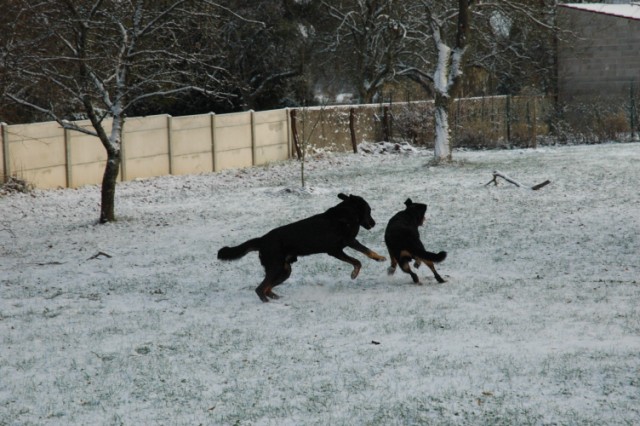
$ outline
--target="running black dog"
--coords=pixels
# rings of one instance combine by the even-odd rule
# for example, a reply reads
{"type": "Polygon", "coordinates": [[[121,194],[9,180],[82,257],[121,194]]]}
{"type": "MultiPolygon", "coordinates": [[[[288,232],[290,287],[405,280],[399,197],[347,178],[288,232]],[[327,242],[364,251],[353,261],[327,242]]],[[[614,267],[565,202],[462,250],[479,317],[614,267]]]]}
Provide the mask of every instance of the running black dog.
{"type": "Polygon", "coordinates": [[[415,259],[415,268],[419,267],[421,263],[425,263],[431,270],[439,284],[446,281],[439,275],[434,266],[434,262],[441,262],[446,258],[447,253],[443,251],[436,254],[426,251],[420,239],[418,227],[424,223],[427,204],[415,203],[409,198],[405,201],[406,209],[394,215],[389,221],[385,233],[385,241],[390,255],[391,265],[388,269],[389,276],[394,273],[398,264],[403,271],[411,275],[414,283],[419,284],[420,282],[418,276],[411,269],[409,262],[415,259]]]}
{"type": "Polygon", "coordinates": [[[349,247],[358,251],[377,261],[382,261],[386,259],[363,245],[356,239],[360,225],[369,231],[375,224],[369,204],[361,197],[353,195],[338,194],[338,197],[343,201],[325,212],[272,230],[262,237],[249,240],[238,246],[221,248],[218,253],[218,259],[225,260],[239,259],[251,251],[259,251],[259,257],[267,275],[255,290],[262,302],[268,302],[269,298],[276,299],[280,298],[272,291],[274,287],[284,282],[291,275],[291,264],[295,262],[298,256],[304,256],[319,253],[324,253],[351,264],[354,268],[351,274],[352,279],[356,278],[362,266],[360,261],[345,254],[343,248],[349,247]]]}

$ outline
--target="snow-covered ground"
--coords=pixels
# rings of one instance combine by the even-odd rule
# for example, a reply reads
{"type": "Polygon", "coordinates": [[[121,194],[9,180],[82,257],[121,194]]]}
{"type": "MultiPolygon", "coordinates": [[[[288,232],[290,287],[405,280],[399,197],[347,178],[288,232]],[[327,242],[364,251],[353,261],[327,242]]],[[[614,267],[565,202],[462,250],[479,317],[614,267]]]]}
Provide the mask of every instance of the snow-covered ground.
{"type": "Polygon", "coordinates": [[[630,143],[501,151],[455,152],[453,165],[433,166],[430,151],[406,149],[349,154],[321,154],[308,159],[305,169],[308,189],[299,189],[300,166],[295,160],[263,167],[195,176],[167,177],[118,184],[115,224],[98,225],[99,187],[11,194],[0,198],[0,425],[61,424],[269,425],[546,424],[635,424],[640,416],[640,144],[630,143]],[[408,198],[429,204],[429,220],[421,231],[427,249],[450,253],[438,269],[448,282],[438,285],[427,268],[418,270],[424,285],[415,286],[407,274],[386,275],[387,263],[377,263],[346,249],[364,263],[359,278],[350,280],[351,266],[325,255],[306,256],[294,264],[291,278],[276,289],[282,299],[262,304],[253,291],[264,275],[255,252],[235,262],[218,262],[217,249],[259,236],[272,228],[325,210],[338,202],[338,192],[358,194],[369,200],[377,226],[360,232],[360,241],[386,256],[382,235],[387,221],[408,198]],[[495,168],[527,185],[549,179],[552,183],[537,192],[507,184],[485,186],[495,168]]]}

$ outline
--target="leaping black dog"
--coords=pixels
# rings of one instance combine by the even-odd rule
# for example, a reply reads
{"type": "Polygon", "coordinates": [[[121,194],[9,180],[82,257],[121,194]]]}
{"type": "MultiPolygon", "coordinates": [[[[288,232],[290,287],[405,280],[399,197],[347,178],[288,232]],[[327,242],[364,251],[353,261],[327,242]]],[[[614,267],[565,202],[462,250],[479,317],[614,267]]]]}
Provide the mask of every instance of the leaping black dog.
{"type": "Polygon", "coordinates": [[[398,264],[402,270],[411,276],[414,283],[419,284],[420,282],[418,276],[411,269],[409,262],[415,259],[415,268],[419,267],[421,263],[425,263],[431,270],[439,283],[444,283],[445,281],[438,273],[435,268],[434,263],[440,262],[446,259],[447,254],[444,250],[436,254],[425,250],[424,246],[420,239],[418,227],[424,223],[427,204],[415,203],[409,198],[405,201],[406,209],[395,214],[389,221],[385,233],[385,241],[390,255],[391,265],[388,269],[389,276],[394,273],[398,264]]]}
{"type": "Polygon", "coordinates": [[[296,261],[297,257],[320,253],[324,253],[351,264],[354,268],[351,274],[352,279],[356,278],[362,266],[360,261],[344,253],[343,248],[349,247],[360,252],[377,261],[383,261],[387,259],[361,244],[356,238],[360,225],[369,231],[375,224],[369,204],[361,197],[354,195],[346,195],[341,193],[337,196],[343,201],[325,212],[302,220],[273,229],[262,237],[251,239],[235,247],[222,247],[218,253],[218,260],[236,260],[253,251],[258,251],[260,260],[267,274],[255,291],[263,302],[280,298],[273,291],[274,287],[284,282],[291,274],[291,264],[296,261]]]}

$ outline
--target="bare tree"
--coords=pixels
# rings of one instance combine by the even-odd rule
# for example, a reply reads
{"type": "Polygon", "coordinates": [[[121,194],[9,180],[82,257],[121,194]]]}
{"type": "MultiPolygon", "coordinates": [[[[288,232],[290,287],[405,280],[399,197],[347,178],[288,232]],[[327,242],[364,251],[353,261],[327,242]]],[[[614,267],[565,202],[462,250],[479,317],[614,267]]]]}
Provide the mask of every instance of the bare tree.
{"type": "MultiPolygon", "coordinates": [[[[475,65],[483,66],[505,52],[495,48],[495,44],[489,41],[490,37],[504,37],[503,31],[508,31],[518,22],[524,25],[534,25],[551,31],[553,26],[541,17],[540,11],[528,2],[521,0],[510,2],[475,2],[471,0],[451,0],[445,1],[419,0],[422,5],[420,13],[413,14],[408,24],[415,32],[423,35],[422,50],[408,60],[398,64],[397,74],[410,78],[425,87],[433,89],[435,106],[435,148],[434,153],[436,161],[450,161],[452,157],[451,147],[450,114],[453,103],[461,84],[467,58],[473,53],[476,60],[475,65]]],[[[518,50],[512,45],[506,45],[506,49],[518,50]]]]}
{"type": "Polygon", "coordinates": [[[350,74],[362,101],[369,103],[385,84],[403,76],[418,82],[425,88],[432,88],[435,100],[435,156],[437,160],[451,160],[449,114],[455,93],[461,82],[463,63],[467,46],[471,20],[469,0],[444,1],[422,0],[400,2],[392,0],[353,0],[346,6],[337,7],[330,2],[323,2],[333,17],[338,20],[335,40],[331,46],[336,52],[341,44],[353,55],[346,55],[354,63],[350,74]]]}
{"type": "Polygon", "coordinates": [[[352,0],[338,3],[327,1],[322,2],[330,17],[337,24],[333,33],[328,37],[324,50],[331,53],[332,63],[339,63],[344,71],[344,76],[357,91],[360,102],[371,103],[385,84],[395,79],[399,64],[405,57],[414,55],[418,40],[410,25],[410,17],[415,11],[416,3],[412,1],[402,3],[395,0],[352,0]]]}
{"type": "Polygon", "coordinates": [[[241,109],[267,109],[279,107],[283,102],[283,98],[289,97],[292,86],[303,74],[304,58],[308,35],[304,33],[302,22],[303,18],[299,14],[305,9],[305,5],[298,5],[282,0],[265,0],[258,2],[254,0],[228,0],[229,7],[249,21],[235,20],[226,22],[221,32],[226,49],[225,68],[229,70],[232,88],[237,94],[236,102],[241,109]]]}
{"type": "Polygon", "coordinates": [[[201,1],[196,11],[192,0],[164,0],[157,2],[138,0],[44,0],[37,2],[26,0],[5,0],[19,17],[22,25],[12,27],[4,45],[1,75],[6,79],[3,95],[16,103],[31,108],[56,121],[64,128],[96,136],[105,148],[107,159],[102,181],[100,223],[115,221],[115,196],[116,180],[120,169],[122,136],[127,112],[136,103],[155,96],[170,96],[187,91],[196,91],[212,95],[225,95],[216,92],[217,83],[224,71],[216,67],[216,48],[207,38],[194,43],[188,29],[198,25],[198,15],[211,15],[218,4],[201,1]],[[91,128],[81,127],[72,120],[79,113],[89,119],[91,128]],[[50,88],[56,96],[33,96],[43,87],[50,88]]]}

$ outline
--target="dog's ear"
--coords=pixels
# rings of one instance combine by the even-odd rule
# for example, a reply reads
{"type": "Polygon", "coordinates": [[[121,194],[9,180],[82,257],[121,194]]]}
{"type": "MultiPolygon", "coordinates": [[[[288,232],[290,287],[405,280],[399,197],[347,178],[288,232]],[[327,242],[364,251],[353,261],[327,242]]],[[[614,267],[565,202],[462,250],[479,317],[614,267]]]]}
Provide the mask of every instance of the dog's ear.
{"type": "Polygon", "coordinates": [[[408,207],[413,204],[412,200],[409,198],[408,197],[404,204],[408,207]]]}
{"type": "Polygon", "coordinates": [[[339,193],[341,194],[338,194],[338,198],[340,198],[342,200],[346,200],[350,197],[348,196],[343,193],[339,193]]]}

